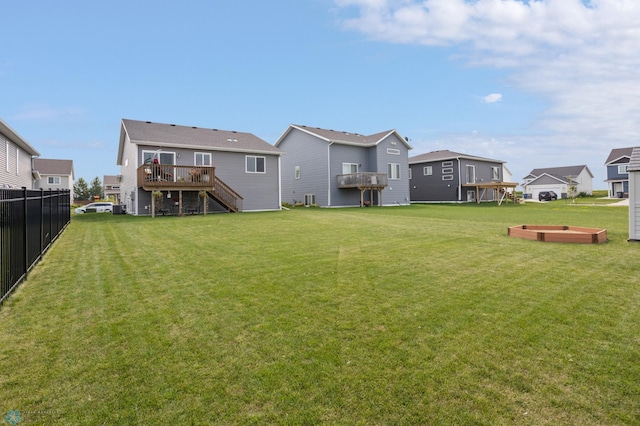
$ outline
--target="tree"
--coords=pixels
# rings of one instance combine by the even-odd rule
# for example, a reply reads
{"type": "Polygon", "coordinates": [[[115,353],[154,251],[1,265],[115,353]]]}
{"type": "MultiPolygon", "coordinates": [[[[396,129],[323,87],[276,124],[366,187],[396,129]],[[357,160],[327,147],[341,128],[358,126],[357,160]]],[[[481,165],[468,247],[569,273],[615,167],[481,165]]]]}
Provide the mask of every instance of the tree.
{"type": "Polygon", "coordinates": [[[89,189],[87,183],[83,178],[79,178],[77,182],[74,185],[74,198],[77,200],[89,200],[90,194],[89,189]]]}
{"type": "Polygon", "coordinates": [[[89,191],[89,195],[92,199],[97,196],[101,198],[103,195],[103,190],[101,180],[97,176],[91,181],[91,185],[88,191],[89,191]]]}

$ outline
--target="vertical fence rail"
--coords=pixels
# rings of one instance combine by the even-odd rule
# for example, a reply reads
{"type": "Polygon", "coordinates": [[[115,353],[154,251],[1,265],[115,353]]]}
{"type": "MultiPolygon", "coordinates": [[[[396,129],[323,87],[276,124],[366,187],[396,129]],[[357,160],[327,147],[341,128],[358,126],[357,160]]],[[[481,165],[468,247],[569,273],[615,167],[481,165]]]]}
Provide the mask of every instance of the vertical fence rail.
{"type": "Polygon", "coordinates": [[[26,277],[28,273],[70,222],[70,190],[31,190],[24,189],[0,189],[0,305],[9,295],[26,277]]]}

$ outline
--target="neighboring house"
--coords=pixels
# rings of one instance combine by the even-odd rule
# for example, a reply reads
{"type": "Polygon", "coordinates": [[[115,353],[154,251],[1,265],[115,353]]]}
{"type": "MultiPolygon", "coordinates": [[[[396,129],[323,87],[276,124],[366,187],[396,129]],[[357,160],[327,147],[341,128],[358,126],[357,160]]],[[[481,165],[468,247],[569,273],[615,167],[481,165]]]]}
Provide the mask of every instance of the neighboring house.
{"type": "Polygon", "coordinates": [[[394,129],[367,136],[359,134],[297,125],[290,125],[274,145],[285,152],[282,158],[282,201],[294,204],[317,205],[321,207],[338,207],[376,205],[409,205],[408,150],[412,148],[405,139],[394,129]]]}
{"type": "Polygon", "coordinates": [[[103,175],[103,195],[105,199],[110,200],[115,204],[120,204],[120,180],[121,176],[103,175]]]}
{"type": "Polygon", "coordinates": [[[0,118],[0,188],[20,188],[25,187],[31,190],[34,186],[34,180],[32,159],[40,155],[38,151],[33,147],[0,118]]]}
{"type": "Polygon", "coordinates": [[[629,175],[627,169],[634,147],[630,147],[626,148],[612,149],[605,163],[607,170],[607,177],[606,181],[608,186],[608,193],[609,197],[614,197],[621,198],[629,193],[629,175]]]}
{"type": "Polygon", "coordinates": [[[570,188],[574,188],[576,194],[583,193],[592,194],[592,185],[593,175],[586,165],[534,169],[524,178],[523,191],[528,199],[538,200],[538,196],[541,191],[553,191],[557,194],[559,198],[569,198],[570,188]]]}
{"type": "Polygon", "coordinates": [[[500,198],[502,193],[511,191],[518,185],[505,180],[504,174],[506,169],[503,161],[464,154],[447,150],[439,150],[409,158],[409,166],[411,170],[410,186],[411,190],[411,202],[478,202],[482,200],[492,201],[500,198]]]}
{"type": "Polygon", "coordinates": [[[74,177],[73,160],[68,160],[52,159],[34,158],[33,163],[34,175],[38,176],[33,187],[36,189],[55,190],[69,190],[71,193],[71,202],[73,202],[73,193],[74,177]]]}
{"type": "Polygon", "coordinates": [[[629,240],[634,241],[640,241],[640,147],[636,147],[632,149],[628,165],[629,179],[628,181],[629,185],[628,191],[629,197],[629,240]]]}
{"type": "Polygon", "coordinates": [[[249,133],[122,119],[117,161],[121,168],[120,199],[125,205],[127,213],[135,215],[174,214],[214,211],[243,211],[280,210],[279,180],[281,151],[253,134],[249,133]]]}

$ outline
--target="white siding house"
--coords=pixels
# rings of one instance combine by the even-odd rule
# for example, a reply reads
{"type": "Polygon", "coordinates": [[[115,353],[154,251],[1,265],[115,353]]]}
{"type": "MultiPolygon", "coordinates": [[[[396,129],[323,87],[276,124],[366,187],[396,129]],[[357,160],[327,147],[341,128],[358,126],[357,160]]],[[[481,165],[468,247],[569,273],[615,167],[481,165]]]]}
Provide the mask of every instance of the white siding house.
{"type": "Polygon", "coordinates": [[[0,187],[9,188],[20,188],[25,187],[31,190],[34,186],[34,180],[32,163],[32,159],[40,155],[38,151],[34,148],[6,123],[0,118],[0,187]]]}

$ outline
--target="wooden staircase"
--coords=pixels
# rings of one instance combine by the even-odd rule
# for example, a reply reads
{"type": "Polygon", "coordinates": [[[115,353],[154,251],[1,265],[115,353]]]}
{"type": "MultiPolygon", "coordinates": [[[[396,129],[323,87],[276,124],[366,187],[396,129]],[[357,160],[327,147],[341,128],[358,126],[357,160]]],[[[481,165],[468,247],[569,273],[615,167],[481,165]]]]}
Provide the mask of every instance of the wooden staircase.
{"type": "Polygon", "coordinates": [[[520,204],[522,203],[522,199],[518,197],[517,196],[515,192],[509,192],[507,191],[503,188],[500,189],[501,198],[507,198],[514,202],[514,204],[520,204]]]}
{"type": "Polygon", "coordinates": [[[238,212],[242,211],[242,203],[243,197],[241,196],[225,183],[216,176],[214,176],[213,185],[213,189],[207,189],[207,194],[220,204],[229,210],[229,212],[238,212]]]}

